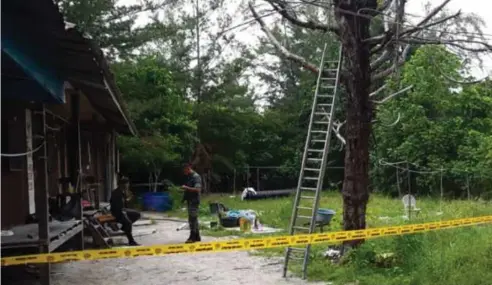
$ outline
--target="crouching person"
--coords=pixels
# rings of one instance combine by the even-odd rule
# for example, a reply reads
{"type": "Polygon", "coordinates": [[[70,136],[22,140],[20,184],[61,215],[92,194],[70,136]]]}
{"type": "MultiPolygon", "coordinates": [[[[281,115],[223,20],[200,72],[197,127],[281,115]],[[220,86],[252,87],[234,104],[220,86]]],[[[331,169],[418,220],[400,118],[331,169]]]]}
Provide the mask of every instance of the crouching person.
{"type": "Polygon", "coordinates": [[[126,178],[121,178],[116,189],[112,191],[110,202],[110,207],[111,213],[115,218],[118,223],[122,224],[122,229],[128,239],[128,244],[132,246],[137,246],[138,244],[135,240],[132,234],[132,224],[140,219],[141,215],[138,211],[132,210],[127,208],[127,203],[130,199],[129,190],[129,180],[126,178]]]}
{"type": "Polygon", "coordinates": [[[184,192],[183,197],[183,201],[187,202],[188,218],[189,225],[190,231],[190,235],[186,243],[192,243],[201,241],[200,233],[199,232],[198,213],[200,201],[200,194],[202,186],[201,178],[199,174],[195,172],[189,164],[186,164],[183,168],[184,173],[187,177],[187,183],[181,187],[184,192]]]}

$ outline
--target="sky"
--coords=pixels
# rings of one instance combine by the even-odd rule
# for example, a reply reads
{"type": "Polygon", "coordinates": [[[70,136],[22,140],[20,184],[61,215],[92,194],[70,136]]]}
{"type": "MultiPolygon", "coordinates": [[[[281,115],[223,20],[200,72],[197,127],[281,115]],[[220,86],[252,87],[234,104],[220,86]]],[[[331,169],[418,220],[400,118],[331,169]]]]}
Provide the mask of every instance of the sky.
{"type": "MultiPolygon", "coordinates": [[[[492,5],[492,1],[488,0],[453,0],[445,7],[451,12],[456,12],[460,10],[464,13],[473,13],[478,15],[485,21],[486,25],[483,29],[486,38],[492,45],[492,17],[488,17],[488,11],[491,11],[492,5]]],[[[234,33],[235,37],[242,42],[252,45],[258,43],[258,36],[263,34],[258,24],[254,23],[241,28],[232,30],[230,33],[234,33]]],[[[431,2],[433,7],[441,4],[443,0],[407,0],[406,13],[413,15],[407,18],[410,21],[417,21],[425,15],[425,11],[424,6],[427,2],[431,2]]],[[[492,66],[492,54],[481,56],[483,63],[483,69],[479,68],[478,63],[472,61],[472,75],[477,78],[483,78],[491,74],[492,66]]],[[[244,23],[245,19],[253,19],[249,12],[238,16],[238,0],[229,0],[227,8],[228,12],[232,15],[234,20],[232,26],[239,24],[244,23]]],[[[118,5],[129,5],[137,3],[140,0],[120,0],[118,5]]],[[[148,20],[148,16],[142,14],[137,21],[137,25],[145,24],[148,20]]],[[[275,15],[271,17],[264,18],[267,25],[280,18],[275,15]]],[[[256,91],[261,91],[264,87],[260,86],[256,91]]],[[[193,11],[193,7],[191,4],[188,10],[193,11]]],[[[254,1],[255,4],[264,2],[265,1],[254,1]]],[[[255,78],[251,83],[255,84],[255,78]]],[[[273,58],[266,60],[274,60],[273,58]]]]}

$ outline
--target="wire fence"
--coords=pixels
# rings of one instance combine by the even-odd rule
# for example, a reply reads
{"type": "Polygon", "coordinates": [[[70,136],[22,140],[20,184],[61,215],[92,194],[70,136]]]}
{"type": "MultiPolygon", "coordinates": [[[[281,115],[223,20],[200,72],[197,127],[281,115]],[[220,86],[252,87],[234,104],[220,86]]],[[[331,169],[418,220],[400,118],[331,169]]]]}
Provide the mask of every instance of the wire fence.
{"type": "Polygon", "coordinates": [[[407,161],[389,162],[381,159],[371,173],[371,177],[376,191],[389,193],[393,196],[402,196],[406,194],[425,196],[438,196],[442,198],[458,198],[467,199],[482,198],[488,200],[492,198],[492,177],[467,170],[438,168],[439,169],[432,169],[415,164],[407,161]]]}
{"type": "MultiPolygon", "coordinates": [[[[456,169],[431,169],[420,166],[414,163],[404,161],[394,162],[380,160],[371,166],[370,179],[370,191],[386,194],[395,197],[401,197],[406,194],[410,194],[414,196],[431,196],[445,198],[452,198],[471,199],[482,198],[488,200],[492,199],[492,177],[468,171],[460,171],[456,169]]],[[[204,186],[204,190],[208,193],[241,193],[245,188],[250,187],[257,191],[263,191],[293,189],[297,187],[299,176],[299,168],[295,167],[273,166],[249,166],[224,169],[215,169],[208,173],[202,174],[204,186]]],[[[328,166],[324,177],[323,188],[327,190],[338,191],[342,190],[344,175],[344,166],[328,166]]],[[[162,172],[160,180],[168,184],[181,185],[187,181],[179,165],[162,172]]],[[[140,179],[132,178],[132,184],[140,183],[150,183],[144,175],[140,179]]],[[[147,191],[150,186],[146,185],[140,191],[147,191]]],[[[159,189],[165,189],[160,185],[159,189]]]]}

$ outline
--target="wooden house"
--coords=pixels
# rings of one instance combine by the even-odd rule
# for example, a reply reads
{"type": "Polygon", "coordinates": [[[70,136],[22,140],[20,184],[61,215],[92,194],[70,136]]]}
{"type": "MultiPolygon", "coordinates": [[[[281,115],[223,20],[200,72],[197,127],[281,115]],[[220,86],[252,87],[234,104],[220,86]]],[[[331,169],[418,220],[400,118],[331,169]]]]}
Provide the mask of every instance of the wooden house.
{"type": "MultiPolygon", "coordinates": [[[[65,22],[56,5],[50,0],[17,0],[2,2],[1,123],[1,160],[2,164],[1,197],[2,254],[25,252],[52,252],[68,240],[81,235],[83,228],[81,211],[75,219],[59,221],[50,217],[49,200],[74,188],[85,198],[98,206],[99,202],[108,200],[112,189],[116,187],[118,168],[118,154],[116,139],[117,134],[138,135],[101,49],[72,25],[65,22]]],[[[49,284],[49,264],[41,268],[42,284],[49,284]]]]}

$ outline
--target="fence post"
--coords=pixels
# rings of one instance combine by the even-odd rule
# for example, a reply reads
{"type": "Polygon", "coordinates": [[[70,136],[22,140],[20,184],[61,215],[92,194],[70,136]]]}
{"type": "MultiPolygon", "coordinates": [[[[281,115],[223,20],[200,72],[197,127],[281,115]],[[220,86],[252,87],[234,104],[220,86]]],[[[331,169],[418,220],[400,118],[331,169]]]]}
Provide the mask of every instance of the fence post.
{"type": "Polygon", "coordinates": [[[234,168],[233,171],[233,194],[235,197],[236,193],[236,168],[234,168]]]}
{"type": "Polygon", "coordinates": [[[442,213],[442,202],[444,194],[443,193],[443,169],[441,166],[440,175],[440,213],[442,213]]]}
{"type": "Polygon", "coordinates": [[[259,176],[260,172],[260,168],[258,166],[257,168],[256,174],[257,184],[256,191],[260,191],[260,180],[259,176]]]}
{"type": "Polygon", "coordinates": [[[402,194],[400,185],[399,170],[400,169],[396,168],[396,173],[397,183],[397,187],[400,200],[402,198],[402,194]]]}
{"type": "Polygon", "coordinates": [[[410,221],[411,219],[412,203],[411,204],[412,200],[410,199],[411,191],[411,179],[410,174],[411,176],[409,164],[410,163],[406,162],[408,186],[409,203],[408,212],[408,217],[410,221]]]}

